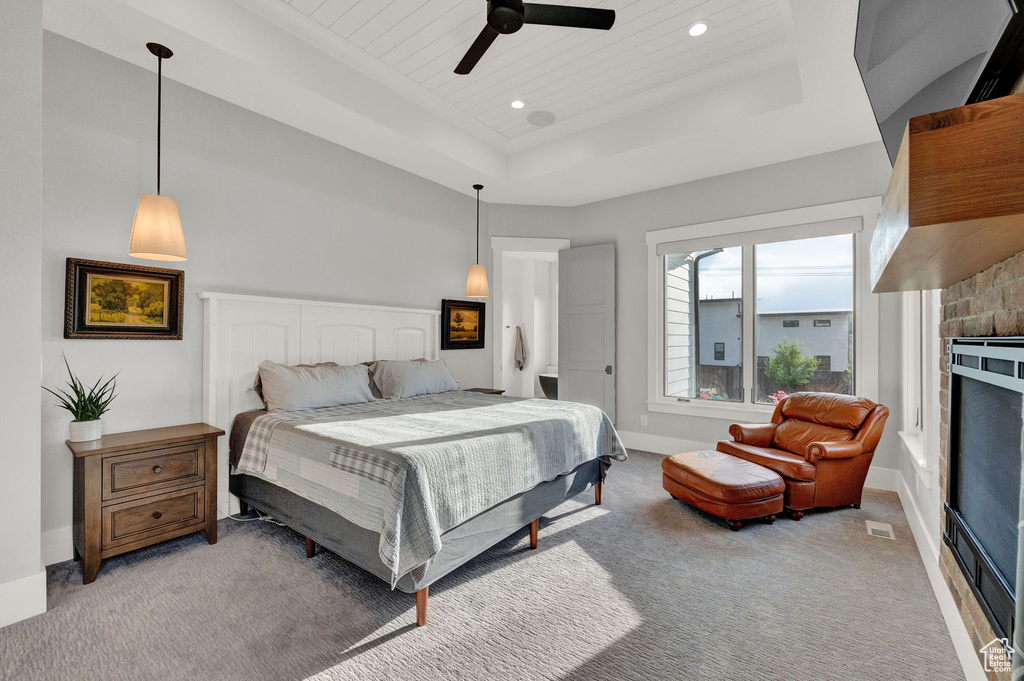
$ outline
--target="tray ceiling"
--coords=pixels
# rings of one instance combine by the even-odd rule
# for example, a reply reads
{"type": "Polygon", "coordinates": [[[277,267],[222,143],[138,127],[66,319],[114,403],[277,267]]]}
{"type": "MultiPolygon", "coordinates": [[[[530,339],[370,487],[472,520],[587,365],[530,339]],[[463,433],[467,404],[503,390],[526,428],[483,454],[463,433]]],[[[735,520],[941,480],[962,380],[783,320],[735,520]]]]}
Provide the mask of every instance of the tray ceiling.
{"type": "MultiPolygon", "coordinates": [[[[708,82],[709,71],[738,60],[749,70],[758,70],[794,54],[785,9],[781,0],[574,0],[570,3],[616,10],[616,22],[611,32],[528,25],[515,34],[500,37],[471,74],[461,77],[452,71],[485,23],[485,0],[463,0],[459,2],[428,2],[413,0],[278,0],[294,11],[377,60],[401,76],[469,115],[506,138],[514,139],[538,130],[527,118],[535,111],[551,112],[560,124],[629,100],[649,107],[675,98],[687,90],[688,81],[701,77],[695,86],[708,82]],[[712,29],[697,39],[685,31],[697,19],[710,20],[712,29]],[[509,106],[512,99],[525,99],[527,106],[517,111],[509,106]]],[[[567,4],[565,0],[555,0],[550,4],[567,4]]],[[[578,127],[562,125],[564,131],[578,127]]]]}
{"type": "Polygon", "coordinates": [[[527,25],[513,35],[501,35],[470,75],[457,77],[453,69],[485,24],[486,0],[44,0],[44,28],[151,70],[155,67],[143,43],[151,39],[173,47],[176,56],[163,70],[169,78],[472,196],[472,183],[485,184],[488,202],[572,206],[876,141],[878,133],[852,54],[857,12],[856,0],[553,0],[549,2],[615,9],[618,18],[610,31],[527,25]],[[709,20],[712,28],[701,37],[690,37],[686,29],[696,20],[709,20]],[[530,124],[531,114],[550,113],[546,125],[530,124]],[[520,111],[509,107],[514,98],[528,102],[520,111]]]}

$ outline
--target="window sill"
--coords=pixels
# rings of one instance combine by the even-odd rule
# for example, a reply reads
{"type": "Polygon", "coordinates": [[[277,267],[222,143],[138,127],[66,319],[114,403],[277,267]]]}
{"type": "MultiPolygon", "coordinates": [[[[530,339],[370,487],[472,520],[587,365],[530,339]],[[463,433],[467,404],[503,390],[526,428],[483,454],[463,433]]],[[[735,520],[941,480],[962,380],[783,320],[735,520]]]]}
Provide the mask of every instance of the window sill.
{"type": "Polygon", "coordinates": [[[695,400],[688,403],[669,401],[648,400],[647,405],[647,411],[708,418],[716,418],[738,422],[766,422],[770,420],[774,410],[774,405],[754,405],[739,403],[720,403],[716,404],[707,400],[695,400]]]}
{"type": "Polygon", "coordinates": [[[903,445],[904,449],[909,455],[910,460],[917,474],[926,487],[931,488],[931,475],[933,471],[933,466],[929,465],[926,453],[926,443],[924,434],[919,431],[915,432],[897,431],[903,445]]]}

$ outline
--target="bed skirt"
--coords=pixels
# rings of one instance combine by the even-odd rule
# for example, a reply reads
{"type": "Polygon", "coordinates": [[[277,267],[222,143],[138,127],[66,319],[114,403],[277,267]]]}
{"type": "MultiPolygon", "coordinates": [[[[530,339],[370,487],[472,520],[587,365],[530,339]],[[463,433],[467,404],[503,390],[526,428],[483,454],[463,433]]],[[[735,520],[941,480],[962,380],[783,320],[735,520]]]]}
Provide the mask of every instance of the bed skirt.
{"type": "MultiPolygon", "coordinates": [[[[508,499],[442,534],[442,547],[420,579],[415,579],[410,572],[399,579],[395,588],[408,593],[419,591],[561,504],[603,480],[609,464],[594,459],[581,464],[571,471],[508,499]]],[[[390,583],[391,571],[378,557],[379,533],[358,526],[330,510],[281,487],[254,476],[241,474],[230,476],[229,487],[231,492],[252,506],[271,515],[330,551],[390,583]]]]}

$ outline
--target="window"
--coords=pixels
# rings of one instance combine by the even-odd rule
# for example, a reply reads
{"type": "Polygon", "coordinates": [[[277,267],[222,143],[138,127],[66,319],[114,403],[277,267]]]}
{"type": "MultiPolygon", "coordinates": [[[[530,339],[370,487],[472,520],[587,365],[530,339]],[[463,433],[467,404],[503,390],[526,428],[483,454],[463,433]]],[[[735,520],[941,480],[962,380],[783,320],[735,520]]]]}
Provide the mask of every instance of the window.
{"type": "Polygon", "coordinates": [[[743,295],[744,252],[753,257],[756,306],[754,321],[755,355],[759,358],[754,378],[754,403],[772,404],[786,394],[802,389],[852,394],[853,356],[853,237],[841,235],[676,253],[665,256],[665,397],[744,402],[742,357],[726,361],[725,342],[712,340],[723,336],[744,338],[743,295]],[[785,318],[778,324],[780,313],[786,314],[827,309],[840,323],[827,325],[828,332],[801,332],[799,319],[785,318]],[[832,357],[842,358],[840,368],[833,372],[832,357]]]}
{"type": "Polygon", "coordinates": [[[880,199],[870,198],[671,228],[647,232],[648,260],[648,410],[712,418],[762,420],[776,401],[792,390],[827,390],[871,396],[877,394],[877,306],[867,297],[869,276],[868,241],[861,233],[877,220],[880,199]],[[814,326],[818,320],[828,321],[828,326],[814,326]],[[862,355],[863,367],[855,365],[862,355]]]}
{"type": "Polygon", "coordinates": [[[664,316],[665,397],[687,400],[743,401],[743,373],[740,352],[731,362],[726,360],[725,343],[713,340],[724,336],[740,339],[743,325],[742,300],[735,295],[742,290],[742,250],[737,248],[711,249],[673,254],[664,257],[665,276],[664,316]]]}
{"type": "Polygon", "coordinates": [[[831,319],[814,319],[813,326],[817,328],[827,328],[831,327],[831,319]]]}
{"type": "Polygon", "coordinates": [[[755,353],[770,356],[766,368],[756,374],[754,401],[767,404],[776,402],[780,396],[799,390],[853,394],[853,239],[851,234],[822,237],[753,245],[755,260],[755,283],[757,294],[755,317],[755,353]],[[765,321],[783,310],[787,312],[828,310],[833,317],[842,321],[825,332],[799,331],[799,320],[785,320],[781,328],[765,321]],[[838,358],[842,365],[837,372],[832,369],[832,357],[838,358]]]}
{"type": "Polygon", "coordinates": [[[937,480],[940,408],[938,396],[941,379],[939,373],[939,349],[941,342],[938,326],[941,305],[939,291],[910,291],[904,293],[902,302],[903,384],[902,422],[899,435],[921,482],[925,488],[934,489],[937,480]]]}

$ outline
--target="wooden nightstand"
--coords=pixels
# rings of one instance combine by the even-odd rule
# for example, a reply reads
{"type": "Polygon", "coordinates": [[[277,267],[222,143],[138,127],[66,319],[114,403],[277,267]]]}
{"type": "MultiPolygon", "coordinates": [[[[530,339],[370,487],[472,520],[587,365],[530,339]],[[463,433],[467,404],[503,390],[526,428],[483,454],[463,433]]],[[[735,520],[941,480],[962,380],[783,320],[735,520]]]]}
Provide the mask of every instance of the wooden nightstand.
{"type": "Polygon", "coordinates": [[[66,442],[74,457],[74,513],[73,536],[76,559],[82,559],[83,583],[88,584],[95,580],[102,559],[202,530],[211,545],[217,542],[217,438],[225,431],[202,423],[112,434],[90,442],[66,442]]]}
{"type": "Polygon", "coordinates": [[[472,392],[476,392],[486,394],[500,395],[504,393],[504,390],[489,388],[470,388],[465,391],[472,392]]]}

